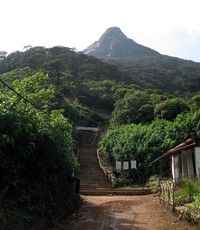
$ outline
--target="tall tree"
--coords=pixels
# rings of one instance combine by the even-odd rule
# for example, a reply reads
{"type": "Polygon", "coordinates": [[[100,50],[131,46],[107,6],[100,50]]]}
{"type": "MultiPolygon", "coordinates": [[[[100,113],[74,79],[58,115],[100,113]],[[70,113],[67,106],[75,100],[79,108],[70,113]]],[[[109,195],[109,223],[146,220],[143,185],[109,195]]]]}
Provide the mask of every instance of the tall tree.
{"type": "Polygon", "coordinates": [[[0,60],[3,60],[5,57],[6,59],[7,53],[6,51],[0,51],[0,60]]]}

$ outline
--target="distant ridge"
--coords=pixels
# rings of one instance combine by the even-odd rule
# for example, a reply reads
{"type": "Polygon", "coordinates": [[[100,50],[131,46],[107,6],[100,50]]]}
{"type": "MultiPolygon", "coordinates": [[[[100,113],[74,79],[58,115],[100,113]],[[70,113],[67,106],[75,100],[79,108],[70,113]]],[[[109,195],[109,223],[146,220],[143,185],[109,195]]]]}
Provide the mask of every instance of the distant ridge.
{"type": "Polygon", "coordinates": [[[127,38],[127,36],[122,32],[120,28],[116,27],[110,27],[112,28],[108,28],[98,41],[96,41],[85,49],[83,51],[85,54],[97,57],[98,58],[119,58],[136,57],[155,56],[159,56],[160,54],[156,51],[150,48],[141,45],[135,42],[131,39],[127,38]]]}

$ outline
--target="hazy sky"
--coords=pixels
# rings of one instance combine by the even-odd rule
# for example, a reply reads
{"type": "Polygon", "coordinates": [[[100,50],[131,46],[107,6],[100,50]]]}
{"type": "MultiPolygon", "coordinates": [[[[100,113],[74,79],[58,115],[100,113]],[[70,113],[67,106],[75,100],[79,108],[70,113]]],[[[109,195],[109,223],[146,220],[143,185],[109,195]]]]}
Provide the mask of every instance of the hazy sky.
{"type": "Polygon", "coordinates": [[[0,29],[1,33],[0,40],[0,51],[12,52],[18,50],[22,50],[25,45],[50,47],[58,45],[74,48],[81,51],[99,38],[105,31],[109,27],[116,26],[120,28],[125,35],[138,43],[151,48],[163,54],[169,55],[200,62],[200,0],[0,0],[0,29]]]}

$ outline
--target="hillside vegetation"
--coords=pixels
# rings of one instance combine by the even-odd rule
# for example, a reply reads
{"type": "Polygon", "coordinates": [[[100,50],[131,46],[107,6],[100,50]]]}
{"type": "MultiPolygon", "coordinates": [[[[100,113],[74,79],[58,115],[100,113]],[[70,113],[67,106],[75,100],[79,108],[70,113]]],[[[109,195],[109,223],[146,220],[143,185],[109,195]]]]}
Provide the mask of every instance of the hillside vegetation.
{"type": "Polygon", "coordinates": [[[72,137],[72,127],[68,119],[62,115],[62,110],[53,110],[53,102],[55,95],[55,88],[52,84],[47,86],[49,80],[48,76],[40,72],[21,81],[17,80],[13,83],[13,91],[0,94],[0,172],[1,176],[0,191],[0,229],[30,229],[30,226],[34,225],[37,219],[45,217],[50,221],[52,217],[56,216],[61,218],[77,209],[80,203],[80,199],[74,190],[74,185],[71,180],[71,174],[79,168],[78,163],[74,153],[74,141],[72,137]]]}
{"type": "MultiPolygon", "coordinates": [[[[153,169],[150,162],[175,145],[183,141],[188,137],[200,135],[200,97],[199,64],[192,62],[165,56],[107,60],[100,60],[65,47],[46,48],[42,47],[33,47],[24,52],[15,52],[0,61],[0,118],[1,122],[0,131],[0,171],[2,176],[0,187],[0,211],[5,214],[0,216],[1,229],[12,229],[12,223],[18,223],[18,229],[27,229],[40,216],[44,216],[50,220],[55,215],[62,216],[74,211],[79,206],[80,198],[74,191],[71,176],[79,167],[75,154],[83,139],[81,135],[75,131],[74,126],[97,126],[99,122],[106,121],[95,112],[100,111],[113,115],[109,121],[109,128],[102,138],[100,144],[101,150],[111,163],[118,159],[133,158],[137,160],[137,170],[130,171],[125,179],[123,174],[116,172],[118,180],[118,185],[133,185],[137,183],[145,183],[152,174],[160,173],[159,169],[153,169]]],[[[164,164],[163,172],[167,172],[168,164],[164,164]]]]}
{"type": "Polygon", "coordinates": [[[130,78],[132,83],[136,84],[145,88],[159,89],[163,91],[171,93],[178,96],[182,95],[184,96],[191,95],[199,91],[200,87],[200,63],[195,62],[181,59],[168,56],[161,55],[157,57],[130,58],[122,59],[105,59],[108,63],[116,65],[120,71],[125,72],[130,78]]]}

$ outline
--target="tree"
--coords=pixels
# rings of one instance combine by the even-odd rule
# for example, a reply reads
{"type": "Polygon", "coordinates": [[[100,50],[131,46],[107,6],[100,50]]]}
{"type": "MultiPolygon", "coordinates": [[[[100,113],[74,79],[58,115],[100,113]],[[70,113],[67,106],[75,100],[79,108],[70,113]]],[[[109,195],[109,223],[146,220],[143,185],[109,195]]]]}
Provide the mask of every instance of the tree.
{"type": "Polygon", "coordinates": [[[47,71],[51,77],[56,78],[56,84],[59,85],[60,81],[61,76],[62,78],[63,73],[66,69],[66,67],[62,59],[56,59],[49,61],[44,64],[43,66],[46,71],[47,69],[47,71]]]}
{"type": "Polygon", "coordinates": [[[192,97],[192,100],[193,104],[194,104],[192,109],[195,110],[196,110],[200,109],[200,93],[199,91],[197,95],[196,93],[196,95],[192,97]]]}
{"type": "MultiPolygon", "coordinates": [[[[4,214],[4,224],[3,229],[11,229],[15,228],[16,221],[20,222],[22,220],[28,221],[30,227],[30,221],[34,219],[34,216],[48,216],[49,218],[54,215],[63,215],[68,212],[74,212],[78,205],[79,200],[79,196],[74,193],[73,185],[70,181],[71,174],[78,169],[78,164],[73,151],[74,147],[74,142],[72,138],[72,127],[69,121],[62,114],[63,110],[51,110],[51,101],[55,94],[53,86],[49,85],[49,80],[48,76],[40,72],[21,81],[17,80],[13,83],[15,91],[11,91],[5,94],[0,93],[0,172],[1,176],[0,191],[7,189],[6,196],[0,200],[0,204],[4,214]],[[29,219],[24,219],[24,212],[29,219]],[[16,210],[13,216],[13,210],[16,210]]],[[[24,229],[28,228],[22,225],[20,229],[24,229]]],[[[0,229],[2,227],[0,222],[0,229]]]]}
{"type": "MultiPolygon", "coordinates": [[[[117,126],[110,129],[105,133],[101,140],[100,144],[100,148],[104,153],[108,160],[113,159],[117,160],[128,159],[135,159],[137,162],[137,170],[134,170],[127,174],[127,180],[121,180],[126,184],[134,184],[140,182],[145,182],[151,175],[160,173],[159,168],[153,168],[151,162],[175,146],[181,143],[187,139],[192,136],[200,136],[200,110],[185,113],[181,113],[176,116],[173,121],[169,121],[165,119],[156,119],[150,123],[146,124],[132,124],[117,126]]],[[[169,174],[169,165],[167,161],[164,161],[163,166],[163,172],[165,172],[167,177],[167,171],[169,174]]]]}
{"type": "Polygon", "coordinates": [[[129,124],[133,123],[138,124],[141,122],[149,122],[153,118],[151,102],[151,98],[149,94],[144,91],[134,90],[135,91],[127,92],[124,97],[124,98],[117,100],[115,104],[115,108],[113,113],[113,117],[111,122],[113,125],[122,124],[129,124]],[[151,114],[146,114],[149,113],[151,114]]]}
{"type": "Polygon", "coordinates": [[[31,45],[27,45],[22,48],[26,51],[31,48],[33,47],[31,45]]]}
{"type": "Polygon", "coordinates": [[[7,53],[6,51],[0,51],[0,60],[3,60],[5,57],[6,59],[7,53]]]}
{"type": "Polygon", "coordinates": [[[161,118],[172,121],[177,115],[181,113],[188,112],[190,109],[188,105],[183,99],[177,98],[171,98],[173,99],[169,99],[161,103],[156,105],[154,112],[155,117],[161,118]]]}

